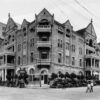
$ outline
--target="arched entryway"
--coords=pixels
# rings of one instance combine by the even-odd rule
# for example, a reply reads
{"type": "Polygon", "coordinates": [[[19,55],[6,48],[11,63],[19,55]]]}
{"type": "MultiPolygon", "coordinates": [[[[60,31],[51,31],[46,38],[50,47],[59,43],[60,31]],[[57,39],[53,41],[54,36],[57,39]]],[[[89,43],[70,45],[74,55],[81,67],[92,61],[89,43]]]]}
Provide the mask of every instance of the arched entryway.
{"type": "Polygon", "coordinates": [[[29,81],[32,82],[34,81],[34,69],[32,68],[30,68],[29,71],[28,75],[29,73],[29,81]]]}
{"type": "Polygon", "coordinates": [[[48,84],[48,70],[47,69],[43,69],[40,71],[41,79],[41,84],[48,84]]]}

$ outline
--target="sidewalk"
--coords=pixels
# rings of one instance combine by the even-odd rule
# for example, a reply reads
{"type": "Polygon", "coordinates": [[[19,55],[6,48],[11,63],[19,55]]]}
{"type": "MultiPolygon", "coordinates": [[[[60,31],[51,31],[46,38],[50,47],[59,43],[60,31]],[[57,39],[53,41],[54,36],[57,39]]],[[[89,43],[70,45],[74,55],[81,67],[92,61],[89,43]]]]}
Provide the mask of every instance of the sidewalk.
{"type": "Polygon", "coordinates": [[[45,89],[49,88],[49,85],[45,84],[47,85],[41,85],[40,87],[40,84],[34,84],[36,85],[32,84],[28,84],[26,87],[26,88],[35,89],[41,89],[39,88],[45,89]]]}

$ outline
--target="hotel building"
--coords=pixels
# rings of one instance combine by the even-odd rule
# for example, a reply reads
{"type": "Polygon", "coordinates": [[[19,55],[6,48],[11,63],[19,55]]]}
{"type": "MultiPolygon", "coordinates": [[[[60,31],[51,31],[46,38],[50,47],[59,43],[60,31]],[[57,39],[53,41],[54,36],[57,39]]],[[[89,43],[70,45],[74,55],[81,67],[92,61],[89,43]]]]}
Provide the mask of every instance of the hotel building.
{"type": "Polygon", "coordinates": [[[41,79],[43,84],[47,84],[48,80],[48,76],[49,78],[52,73],[57,73],[60,71],[63,73],[67,72],[69,73],[82,74],[86,76],[93,75],[95,75],[99,80],[100,68],[100,44],[97,43],[97,37],[95,32],[94,29],[92,21],[84,28],[80,30],[76,31],[73,30],[73,26],[71,24],[69,20],[68,20],[64,23],[59,22],[54,19],[54,15],[50,14],[45,8],[37,15],[35,15],[35,20],[31,22],[28,22],[25,18],[23,21],[21,25],[19,25],[9,16],[4,35],[4,39],[2,41],[1,51],[0,56],[2,63],[0,66],[2,80],[5,81],[6,79],[6,75],[13,75],[14,73],[18,74],[20,69],[21,68],[25,68],[27,72],[30,77],[30,82],[33,81],[34,77],[38,77],[41,76],[41,79]]]}

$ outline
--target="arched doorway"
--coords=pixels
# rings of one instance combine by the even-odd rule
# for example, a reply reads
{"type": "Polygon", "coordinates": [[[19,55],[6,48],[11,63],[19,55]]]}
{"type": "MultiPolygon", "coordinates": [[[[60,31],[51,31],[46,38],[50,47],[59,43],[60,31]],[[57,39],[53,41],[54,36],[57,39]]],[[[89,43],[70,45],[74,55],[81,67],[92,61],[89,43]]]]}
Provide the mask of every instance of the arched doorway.
{"type": "Polygon", "coordinates": [[[29,81],[32,82],[34,81],[34,69],[32,67],[29,71],[29,81]]]}
{"type": "Polygon", "coordinates": [[[48,84],[48,71],[46,70],[41,70],[41,74],[40,72],[41,76],[41,84],[48,84]]]}

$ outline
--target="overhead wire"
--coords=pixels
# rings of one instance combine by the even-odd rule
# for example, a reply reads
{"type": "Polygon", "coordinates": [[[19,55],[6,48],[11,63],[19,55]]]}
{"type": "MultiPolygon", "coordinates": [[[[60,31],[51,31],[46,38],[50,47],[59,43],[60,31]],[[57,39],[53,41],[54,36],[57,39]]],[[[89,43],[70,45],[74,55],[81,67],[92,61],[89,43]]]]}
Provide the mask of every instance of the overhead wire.
{"type": "Polygon", "coordinates": [[[93,13],[89,10],[87,9],[89,8],[87,8],[81,4],[78,0],[73,0],[86,11],[91,15],[95,17],[97,21],[98,19],[100,22],[100,18],[98,17],[93,13]]]}

